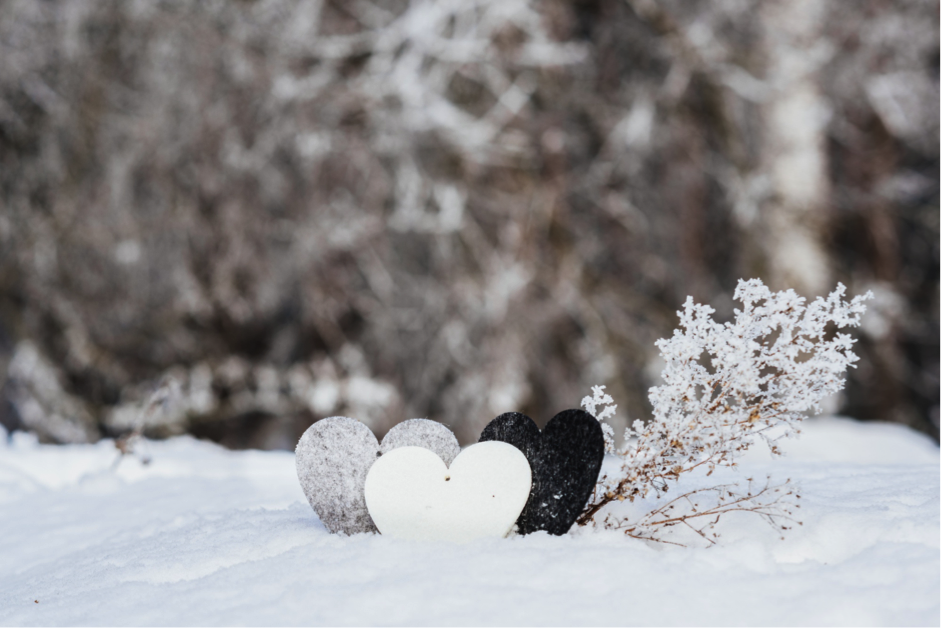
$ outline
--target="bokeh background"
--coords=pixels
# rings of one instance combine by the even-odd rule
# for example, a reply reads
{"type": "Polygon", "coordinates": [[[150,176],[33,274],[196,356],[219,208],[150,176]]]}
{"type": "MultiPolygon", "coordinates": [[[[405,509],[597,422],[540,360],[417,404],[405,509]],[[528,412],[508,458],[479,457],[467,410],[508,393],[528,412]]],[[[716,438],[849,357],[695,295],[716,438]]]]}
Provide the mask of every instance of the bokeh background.
{"type": "Polygon", "coordinates": [[[466,444],[501,411],[522,410],[543,423],[557,411],[576,406],[592,384],[605,384],[620,404],[618,424],[649,416],[646,388],[656,384],[661,366],[654,341],[671,334],[687,294],[716,306],[719,318],[731,317],[735,282],[752,276],[813,298],[845,282],[851,294],[875,292],[858,339],[859,365],[828,409],[860,419],[901,422],[939,438],[939,6],[937,1],[759,0],[426,0],[1,0],[0,25],[0,419],[7,430],[31,430],[46,442],[83,442],[141,431],[156,438],[188,432],[232,447],[291,448],[311,422],[337,413],[360,418],[380,434],[405,417],[427,417],[448,424],[466,444]],[[164,391],[158,409],[143,410],[155,391],[164,391]]]}

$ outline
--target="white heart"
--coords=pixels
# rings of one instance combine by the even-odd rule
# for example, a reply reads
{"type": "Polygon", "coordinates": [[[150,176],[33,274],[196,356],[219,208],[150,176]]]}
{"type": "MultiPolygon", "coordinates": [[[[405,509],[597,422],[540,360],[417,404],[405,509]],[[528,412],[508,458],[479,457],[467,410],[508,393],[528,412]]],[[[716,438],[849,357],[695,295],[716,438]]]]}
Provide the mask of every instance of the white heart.
{"type": "Polygon", "coordinates": [[[483,537],[504,537],[510,530],[527,502],[531,488],[531,469],[525,456],[513,446],[499,441],[490,441],[470,446],[457,456],[449,469],[439,456],[426,449],[417,447],[402,447],[384,454],[372,465],[365,482],[365,499],[368,510],[376,526],[383,535],[408,539],[464,542],[483,537]]]}
{"type": "Polygon", "coordinates": [[[461,451],[455,435],[446,427],[436,422],[423,419],[411,419],[394,426],[383,439],[381,447],[371,430],[361,422],[347,417],[330,417],[314,423],[302,436],[296,448],[296,469],[301,486],[312,507],[326,527],[332,532],[350,534],[376,531],[369,516],[363,496],[363,487],[368,471],[381,453],[385,454],[399,447],[408,446],[426,447],[450,463],[461,451]]]}

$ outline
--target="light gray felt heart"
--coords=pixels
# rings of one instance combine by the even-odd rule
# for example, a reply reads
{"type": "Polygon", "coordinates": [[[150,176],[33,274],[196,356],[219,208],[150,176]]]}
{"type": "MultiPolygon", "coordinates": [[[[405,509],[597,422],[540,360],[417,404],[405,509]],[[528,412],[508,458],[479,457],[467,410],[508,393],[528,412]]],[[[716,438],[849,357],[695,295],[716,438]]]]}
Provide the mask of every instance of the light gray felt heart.
{"type": "Polygon", "coordinates": [[[367,509],[364,496],[364,487],[367,474],[378,456],[400,447],[415,446],[429,449],[449,465],[460,452],[460,447],[454,434],[442,424],[424,419],[410,419],[396,425],[384,437],[381,446],[372,431],[360,421],[347,417],[324,418],[313,424],[301,437],[296,448],[296,469],[301,486],[310,504],[329,531],[350,534],[377,531],[367,509]]]}

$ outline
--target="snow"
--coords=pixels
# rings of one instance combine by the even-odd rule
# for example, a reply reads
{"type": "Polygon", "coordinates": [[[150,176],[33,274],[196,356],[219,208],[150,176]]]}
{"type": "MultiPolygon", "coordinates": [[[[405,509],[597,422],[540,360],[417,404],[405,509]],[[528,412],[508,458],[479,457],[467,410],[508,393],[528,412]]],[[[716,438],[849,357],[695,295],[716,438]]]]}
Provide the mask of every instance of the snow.
{"type": "Polygon", "coordinates": [[[788,456],[772,462],[759,451],[740,459],[740,471],[717,470],[716,481],[752,474],[796,479],[801,485],[802,523],[782,539],[753,514],[723,521],[720,545],[683,548],[635,541],[613,531],[586,531],[558,538],[542,533],[506,539],[483,539],[465,544],[405,541],[369,534],[349,537],[329,534],[306,502],[295,473],[292,452],[232,452],[186,437],[146,444],[150,465],[128,456],[114,469],[117,452],[111,442],[61,447],[38,445],[31,436],[16,432],[6,445],[0,433],[0,625],[304,624],[585,625],[939,625],[939,529],[939,448],[926,438],[898,425],[856,423],[848,419],[828,418],[804,422],[802,439],[782,441],[788,456]]]}

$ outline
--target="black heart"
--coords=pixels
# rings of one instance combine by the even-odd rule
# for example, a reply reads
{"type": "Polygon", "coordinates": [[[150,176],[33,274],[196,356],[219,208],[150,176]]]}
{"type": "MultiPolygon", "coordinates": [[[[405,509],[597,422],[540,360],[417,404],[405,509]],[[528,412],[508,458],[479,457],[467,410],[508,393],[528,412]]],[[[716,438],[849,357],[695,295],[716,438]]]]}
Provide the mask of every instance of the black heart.
{"type": "Polygon", "coordinates": [[[479,442],[495,440],[505,442],[518,448],[526,457],[532,469],[532,487],[529,499],[516,524],[519,534],[527,534],[543,529],[554,535],[566,534],[583,510],[596,484],[604,456],[604,436],[599,422],[590,414],[581,410],[574,409],[561,412],[551,419],[541,432],[533,420],[524,414],[514,412],[502,414],[489,423],[480,436],[479,442]]]}

